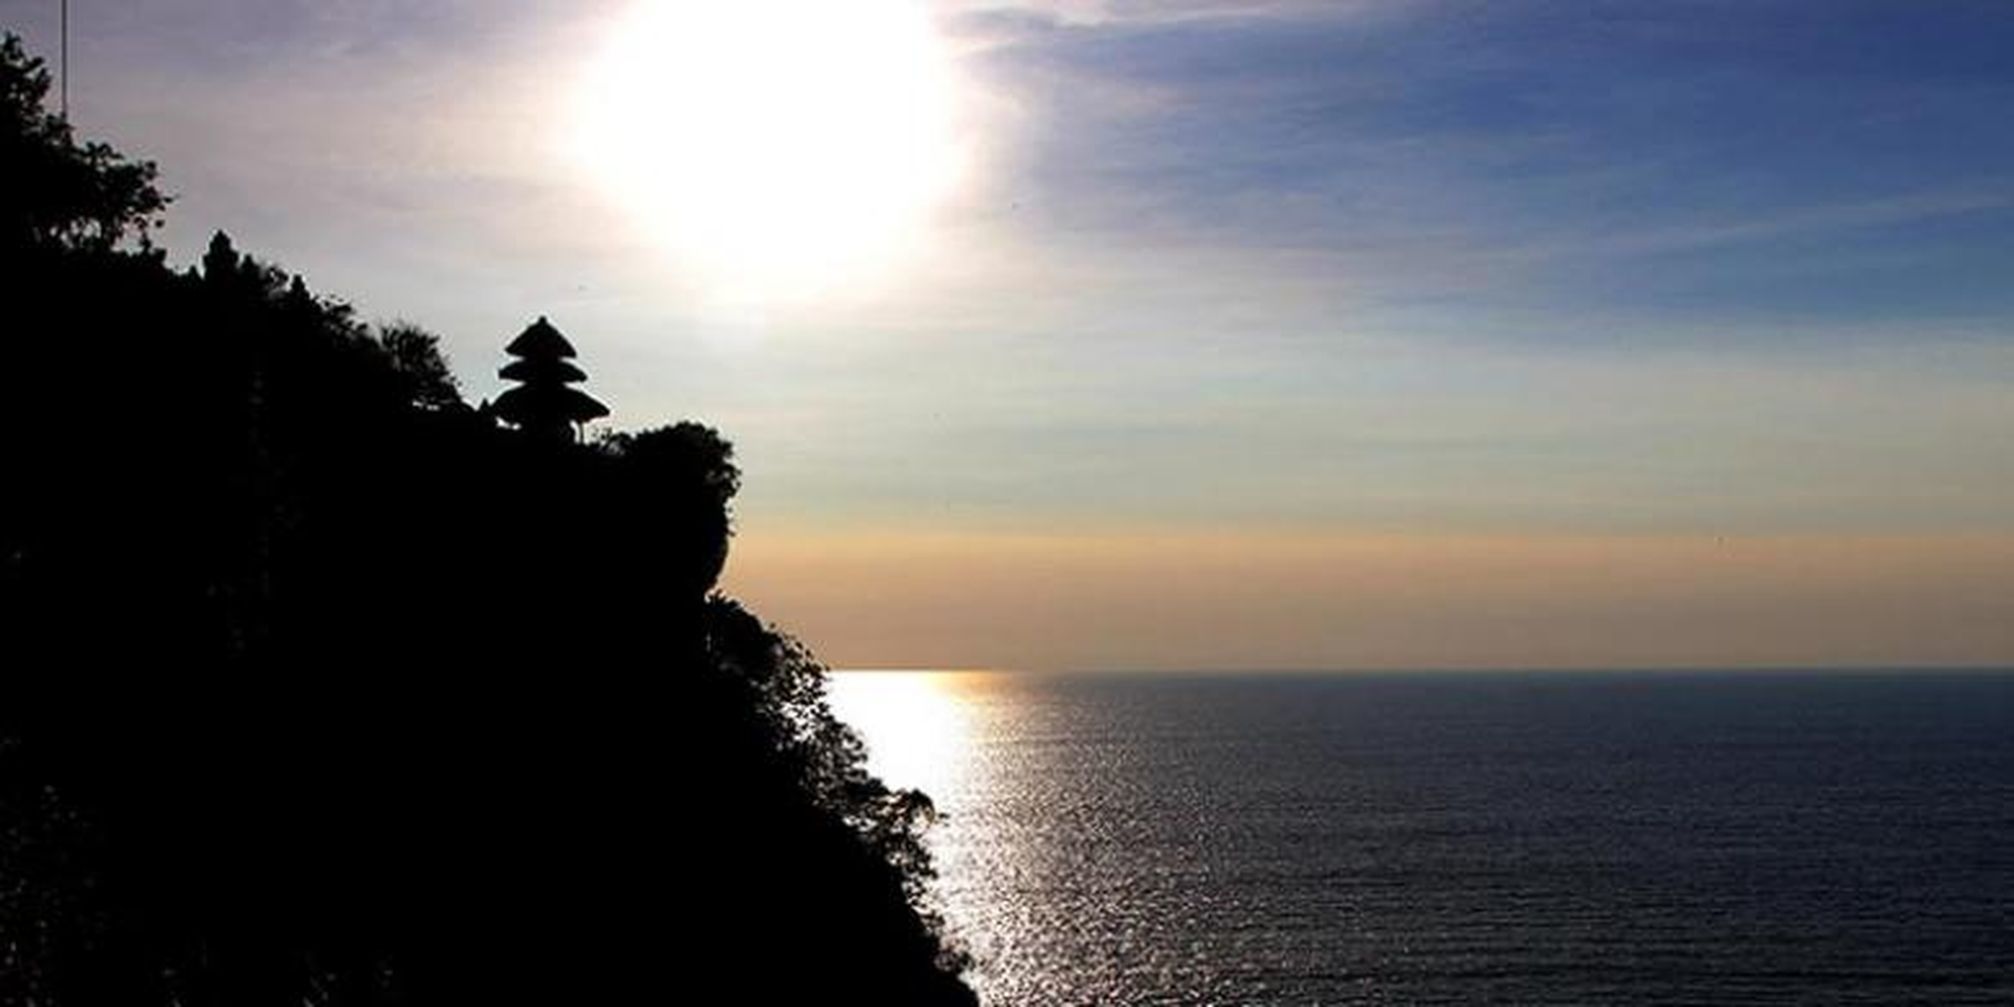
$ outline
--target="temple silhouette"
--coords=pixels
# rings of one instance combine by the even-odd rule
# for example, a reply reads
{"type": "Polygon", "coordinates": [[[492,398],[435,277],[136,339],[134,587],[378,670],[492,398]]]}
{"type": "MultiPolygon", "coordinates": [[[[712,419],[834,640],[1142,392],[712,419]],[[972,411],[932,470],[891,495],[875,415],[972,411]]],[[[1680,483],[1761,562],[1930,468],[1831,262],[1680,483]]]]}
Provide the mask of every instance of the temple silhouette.
{"type": "Polygon", "coordinates": [[[500,395],[493,405],[494,416],[528,435],[545,441],[576,443],[586,422],[609,415],[605,405],[572,385],[586,381],[586,374],[570,361],[578,356],[574,346],[542,315],[506,346],[506,353],[517,358],[499,370],[499,376],[518,383],[500,395]]]}

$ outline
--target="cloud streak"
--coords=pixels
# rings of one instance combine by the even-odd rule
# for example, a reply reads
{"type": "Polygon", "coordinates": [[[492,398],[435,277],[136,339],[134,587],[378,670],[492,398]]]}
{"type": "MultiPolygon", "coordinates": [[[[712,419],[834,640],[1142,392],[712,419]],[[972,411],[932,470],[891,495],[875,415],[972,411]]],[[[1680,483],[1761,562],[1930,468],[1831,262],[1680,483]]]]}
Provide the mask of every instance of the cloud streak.
{"type": "Polygon", "coordinates": [[[1387,301],[1462,299],[1484,306],[1543,295],[1563,317],[1591,302],[1614,306],[1641,294],[1646,315],[1661,315],[1675,285],[1696,303],[1846,316],[1865,306],[1810,285],[1759,293],[1726,268],[1759,266],[1800,236],[1844,237],[1839,247],[1795,249],[1802,266],[1848,286],[1866,281],[1868,250],[1901,244],[1940,261],[1887,286],[1918,308],[1982,306],[1970,284],[1943,280],[1953,264],[2004,251],[2013,142],[1991,124],[2013,93],[2007,75],[1984,60],[1979,36],[2007,36],[2003,20],[1964,5],[1910,25],[1897,45],[1889,9],[1846,3],[1819,25],[1775,11],[1589,5],[1576,17],[1532,5],[1367,7],[1377,18],[1266,6],[1238,17],[1214,5],[1209,18],[1052,20],[988,51],[984,61],[995,83],[1033,103],[1024,168],[1012,181],[1035,205],[1048,238],[1325,254],[1387,301]],[[1658,275],[1645,284],[1624,268],[1654,257],[1658,275]],[[1684,252],[1713,253],[1699,264],[1671,261],[1684,252]]]}

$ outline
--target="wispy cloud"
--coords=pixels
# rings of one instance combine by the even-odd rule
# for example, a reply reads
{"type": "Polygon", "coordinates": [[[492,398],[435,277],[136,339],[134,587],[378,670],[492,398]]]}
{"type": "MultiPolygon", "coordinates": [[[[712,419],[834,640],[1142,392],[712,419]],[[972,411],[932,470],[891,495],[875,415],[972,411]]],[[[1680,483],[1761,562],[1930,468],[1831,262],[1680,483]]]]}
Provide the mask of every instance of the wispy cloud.
{"type": "Polygon", "coordinates": [[[1026,207],[1026,223],[1053,241],[1298,251],[1401,303],[1463,299],[1525,308],[1540,293],[1566,314],[1590,302],[1611,306],[1639,295],[1648,313],[1685,285],[1688,303],[1847,315],[1866,306],[1807,283],[1759,295],[1726,269],[1763,266],[1790,241],[1827,239],[1833,247],[1797,249],[1799,268],[1852,288],[1893,263],[1868,261],[1885,244],[1908,245],[1933,264],[1883,284],[1913,306],[1976,312],[1984,305],[1954,262],[1978,261],[2008,241],[2005,178],[2014,173],[2014,140],[1993,126],[2014,88],[1985,58],[1979,35],[2007,34],[2003,22],[1971,8],[1901,26],[1879,5],[1843,5],[1823,23],[1774,9],[1652,10],[1630,5],[1591,5],[1574,13],[1525,5],[1392,4],[1344,8],[1207,4],[1161,16],[1019,7],[1022,29],[985,52],[982,72],[1023,101],[1023,146],[1001,184],[1026,207]],[[1664,259],[1648,286],[1619,267],[1651,256],[1664,259]],[[1769,41],[1795,30],[1796,45],[1771,48],[1769,41]]]}

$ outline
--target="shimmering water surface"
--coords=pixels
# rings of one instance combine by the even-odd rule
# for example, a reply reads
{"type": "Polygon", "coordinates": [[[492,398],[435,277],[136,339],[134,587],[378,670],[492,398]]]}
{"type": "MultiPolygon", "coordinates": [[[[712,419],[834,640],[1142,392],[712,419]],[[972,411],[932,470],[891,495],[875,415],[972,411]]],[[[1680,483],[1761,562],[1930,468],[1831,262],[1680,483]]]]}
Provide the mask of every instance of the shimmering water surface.
{"type": "Polygon", "coordinates": [[[2014,1003],[2014,674],[1536,674],[1373,676],[1064,676],[841,673],[834,686],[839,710],[865,732],[884,776],[929,790],[947,815],[934,834],[945,914],[980,963],[975,979],[990,1005],[1469,1003],[2014,1003]]]}

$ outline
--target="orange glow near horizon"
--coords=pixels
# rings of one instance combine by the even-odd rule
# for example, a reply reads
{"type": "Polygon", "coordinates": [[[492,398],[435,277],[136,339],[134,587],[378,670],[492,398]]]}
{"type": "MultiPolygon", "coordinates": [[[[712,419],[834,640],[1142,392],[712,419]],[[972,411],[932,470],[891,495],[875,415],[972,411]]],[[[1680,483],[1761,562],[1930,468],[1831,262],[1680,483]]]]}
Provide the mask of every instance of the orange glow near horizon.
{"type": "Polygon", "coordinates": [[[2014,537],[1543,537],[1209,534],[1041,536],[763,533],[738,538],[725,587],[816,646],[836,666],[1049,669],[1291,669],[2005,665],[2014,661],[2014,537]]]}

